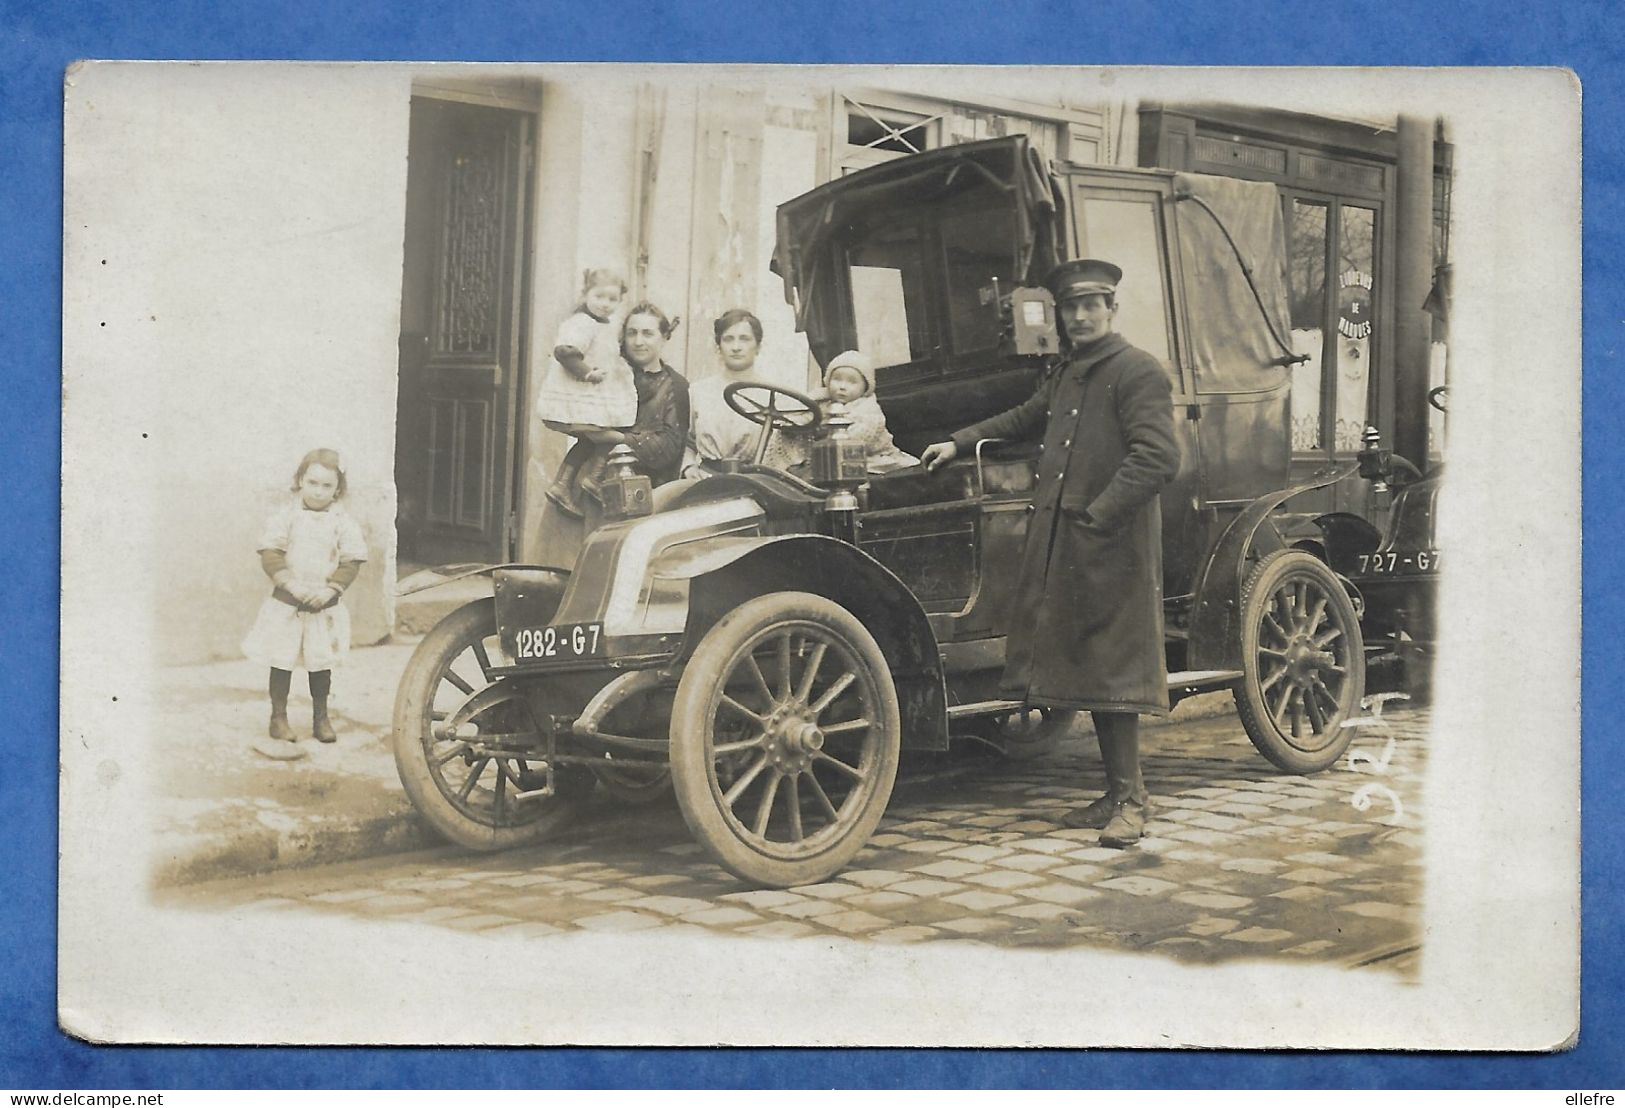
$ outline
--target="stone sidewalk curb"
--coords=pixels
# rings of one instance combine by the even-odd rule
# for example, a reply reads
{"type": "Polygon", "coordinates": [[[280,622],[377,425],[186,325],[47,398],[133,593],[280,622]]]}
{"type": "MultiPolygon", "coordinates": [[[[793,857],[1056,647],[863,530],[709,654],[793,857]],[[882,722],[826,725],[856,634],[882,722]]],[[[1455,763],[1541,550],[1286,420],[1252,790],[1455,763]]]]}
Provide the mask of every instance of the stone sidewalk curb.
{"type": "Polygon", "coordinates": [[[355,820],[338,827],[244,830],[221,837],[196,836],[196,841],[157,863],[151,878],[156,887],[170,887],[273,872],[281,870],[392,855],[443,845],[443,841],[413,812],[407,809],[398,815],[355,820]]]}

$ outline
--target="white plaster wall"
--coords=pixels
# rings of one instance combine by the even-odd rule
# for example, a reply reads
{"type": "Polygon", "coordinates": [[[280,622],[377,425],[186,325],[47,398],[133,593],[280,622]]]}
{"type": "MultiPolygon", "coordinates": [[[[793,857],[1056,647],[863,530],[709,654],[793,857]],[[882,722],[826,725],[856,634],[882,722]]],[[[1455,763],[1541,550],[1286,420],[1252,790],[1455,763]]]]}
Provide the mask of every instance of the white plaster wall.
{"type": "Polygon", "coordinates": [[[695,212],[694,188],[698,131],[702,121],[701,89],[686,84],[668,88],[650,237],[650,260],[646,289],[647,297],[670,314],[682,316],[681,328],[666,348],[667,361],[678,371],[691,378],[696,368],[684,355],[685,337],[691,330],[708,332],[709,321],[696,318],[690,295],[695,212]]]}
{"type": "Polygon", "coordinates": [[[556,329],[574,308],[582,268],[581,175],[585,141],[582,97],[568,85],[549,83],[544,90],[535,139],[531,292],[529,338],[527,345],[526,394],[515,424],[523,428],[526,456],[521,489],[517,491],[521,522],[520,557],[525,558],[535,547],[543,493],[570,440],[543,428],[535,402],[548,365],[556,329]]]}
{"type": "Polygon", "coordinates": [[[634,281],[636,178],[639,109],[637,84],[628,78],[605,77],[589,80],[562,78],[545,82],[535,141],[531,295],[526,392],[520,417],[526,433],[523,488],[519,492],[521,526],[520,557],[536,549],[543,495],[571,440],[544,427],[535,403],[560,323],[580,304],[582,275],[587,268],[610,267],[634,281]]]}
{"type": "MultiPolygon", "coordinates": [[[[558,326],[579,304],[581,272],[590,266],[618,268],[634,285],[630,296],[645,295],[689,328],[688,284],[696,94],[685,86],[666,90],[664,120],[660,129],[649,241],[649,264],[641,291],[636,286],[637,216],[644,122],[653,106],[641,74],[626,72],[561,75],[544,83],[536,144],[531,323],[524,418],[527,433],[521,517],[520,558],[537,549],[543,495],[571,440],[542,426],[535,399],[547,367],[558,326]]],[[[667,360],[681,372],[686,372],[681,333],[667,346],[667,360]]]]}
{"type": "Polygon", "coordinates": [[[784,297],[784,282],[769,269],[776,239],[776,206],[820,184],[817,131],[770,125],[763,130],[761,169],[761,200],[758,215],[757,254],[754,269],[758,294],[756,310],[764,325],[764,346],[759,363],[767,377],[793,388],[804,389],[811,383],[817,367],[811,365],[806,337],[796,330],[794,310],[784,297]]]}
{"type": "MultiPolygon", "coordinates": [[[[267,590],[254,550],[262,520],[284,495],[301,453],[318,445],[338,448],[349,472],[349,507],[368,535],[370,561],[348,598],[358,643],[380,640],[391,628],[394,537],[393,453],[409,90],[408,73],[349,67],[99,64],[71,72],[66,93],[64,377],[64,529],[95,533],[115,503],[134,523],[93,543],[120,572],[123,598],[149,597],[162,661],[187,662],[232,655],[267,590]]],[[[64,548],[64,574],[91,570],[64,548]]]]}

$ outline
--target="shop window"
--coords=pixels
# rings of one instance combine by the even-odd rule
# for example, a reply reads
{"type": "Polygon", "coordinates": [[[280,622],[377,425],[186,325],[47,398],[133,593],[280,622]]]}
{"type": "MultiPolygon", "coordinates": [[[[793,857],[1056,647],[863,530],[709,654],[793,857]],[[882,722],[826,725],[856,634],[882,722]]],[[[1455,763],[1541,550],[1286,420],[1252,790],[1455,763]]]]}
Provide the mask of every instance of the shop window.
{"type": "Polygon", "coordinates": [[[1341,208],[1337,278],[1338,282],[1336,327],[1338,332],[1333,442],[1336,453],[1352,453],[1359,449],[1367,418],[1371,357],[1374,346],[1373,292],[1375,264],[1376,212],[1370,208],[1344,204],[1341,208]]]}
{"type": "Polygon", "coordinates": [[[1294,452],[1314,451],[1322,448],[1321,425],[1322,362],[1325,340],[1325,318],[1328,205],[1298,199],[1293,201],[1288,227],[1291,341],[1294,353],[1309,359],[1294,366],[1291,400],[1291,436],[1294,452]]]}
{"type": "Polygon", "coordinates": [[[1433,256],[1435,266],[1446,264],[1449,260],[1450,211],[1453,181],[1448,171],[1434,174],[1433,184],[1432,240],[1433,256]]]}
{"type": "MultiPolygon", "coordinates": [[[[1449,302],[1450,225],[1452,190],[1452,177],[1446,169],[1434,176],[1433,234],[1432,239],[1436,291],[1432,340],[1430,352],[1430,390],[1447,385],[1449,376],[1448,330],[1449,302]]],[[[1430,405],[1428,413],[1429,425],[1429,453],[1436,458],[1442,450],[1446,421],[1444,413],[1430,405]]]]}
{"type": "MultiPolygon", "coordinates": [[[[1436,338],[1430,345],[1429,391],[1448,385],[1449,355],[1447,342],[1436,338]]],[[[1430,457],[1438,458],[1443,450],[1446,425],[1445,413],[1430,404],[1428,410],[1428,449],[1430,457]]]]}
{"type": "Polygon", "coordinates": [[[1291,403],[1293,450],[1300,453],[1330,450],[1343,454],[1357,452],[1368,417],[1368,402],[1376,337],[1375,302],[1376,251],[1379,213],[1374,207],[1296,196],[1288,201],[1289,286],[1293,350],[1309,359],[1294,367],[1291,403]]]}

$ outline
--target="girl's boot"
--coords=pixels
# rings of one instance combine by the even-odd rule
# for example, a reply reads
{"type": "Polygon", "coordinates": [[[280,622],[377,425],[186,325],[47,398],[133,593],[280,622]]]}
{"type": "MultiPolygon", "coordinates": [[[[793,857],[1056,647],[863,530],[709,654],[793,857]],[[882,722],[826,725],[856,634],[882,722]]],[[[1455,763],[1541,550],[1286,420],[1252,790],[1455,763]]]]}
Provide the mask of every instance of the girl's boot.
{"type": "Polygon", "coordinates": [[[268,731],[270,739],[291,743],[295,741],[295,736],[287,717],[287,701],[290,687],[291,671],[273,668],[270,670],[269,689],[271,704],[271,713],[268,731]]]}
{"type": "Polygon", "coordinates": [[[331,670],[310,672],[309,681],[313,704],[313,735],[321,743],[335,743],[338,737],[329,719],[327,705],[331,682],[331,670]]]}

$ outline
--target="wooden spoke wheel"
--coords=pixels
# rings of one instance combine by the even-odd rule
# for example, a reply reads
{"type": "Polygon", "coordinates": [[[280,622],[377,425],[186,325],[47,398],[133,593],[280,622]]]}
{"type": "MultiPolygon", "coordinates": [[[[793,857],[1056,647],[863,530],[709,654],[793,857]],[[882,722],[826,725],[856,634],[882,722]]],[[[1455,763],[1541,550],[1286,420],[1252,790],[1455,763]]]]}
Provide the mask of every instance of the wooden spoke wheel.
{"type": "Polygon", "coordinates": [[[747,882],[782,887],[820,882],[838,871],[864,845],[883,814],[895,781],[900,747],[900,711],[887,664],[873,637],[851,613],[829,600],[812,594],[790,592],[765,595],[737,607],[702,638],[679,681],[671,719],[671,773],[680,808],[691,831],[724,867],[747,882]]]}
{"type": "Polygon", "coordinates": [[[394,756],[402,784],[419,813],[446,839],[471,850],[500,850],[536,841],[558,828],[574,813],[574,798],[592,778],[560,769],[555,775],[555,796],[520,796],[544,788],[546,777],[538,759],[541,737],[527,702],[511,680],[490,677],[491,666],[503,664],[492,599],[482,599],[451,612],[427,634],[409,660],[396,700],[393,725],[394,756]]]}
{"type": "Polygon", "coordinates": [[[1240,717],[1253,745],[1276,766],[1290,773],[1314,773],[1337,763],[1353,734],[1341,724],[1355,712],[1364,694],[1364,648],[1355,607],[1341,583],[1327,566],[1308,552],[1287,549],[1267,556],[1252,571],[1242,591],[1243,677],[1233,689],[1240,717]]]}

